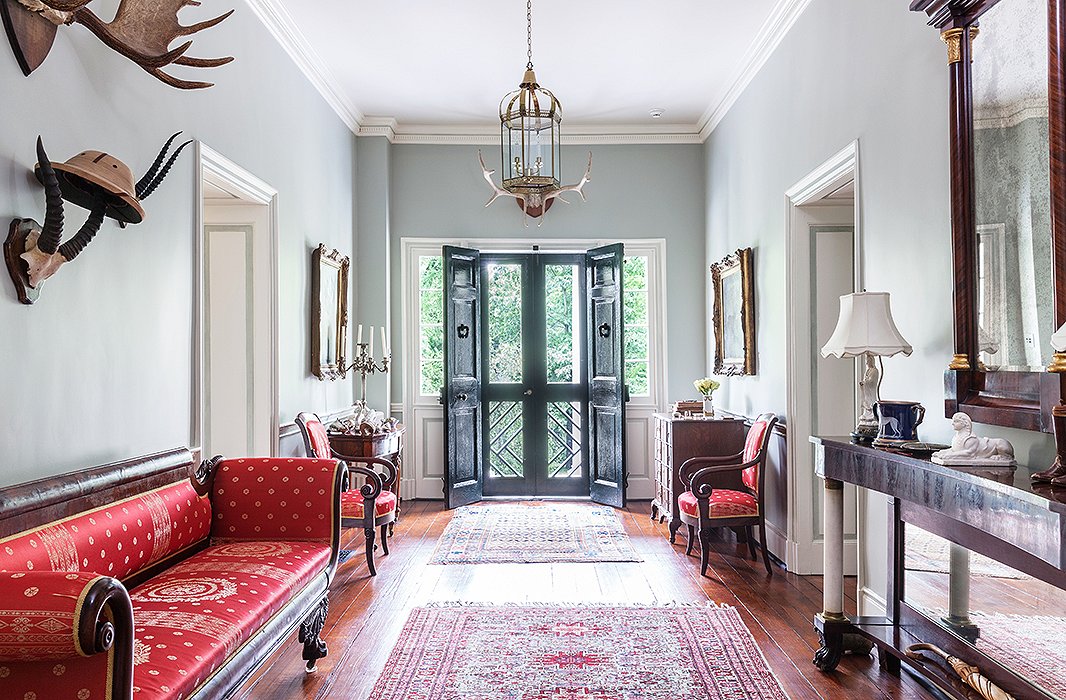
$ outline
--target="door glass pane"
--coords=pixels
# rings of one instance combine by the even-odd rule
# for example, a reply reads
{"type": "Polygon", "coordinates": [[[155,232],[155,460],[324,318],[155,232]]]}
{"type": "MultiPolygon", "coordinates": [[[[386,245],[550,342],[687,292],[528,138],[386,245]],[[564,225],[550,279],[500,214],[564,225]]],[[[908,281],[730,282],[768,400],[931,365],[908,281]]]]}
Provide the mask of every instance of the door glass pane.
{"type": "Polygon", "coordinates": [[[443,256],[419,256],[419,327],[420,395],[437,395],[443,385],[443,256]]]}
{"type": "Polygon", "coordinates": [[[546,351],[547,381],[551,383],[572,383],[578,380],[579,355],[581,347],[579,333],[578,303],[578,266],[571,264],[550,264],[545,266],[546,351]]]}
{"type": "Polygon", "coordinates": [[[547,439],[548,475],[549,479],[574,478],[581,478],[582,454],[582,433],[580,403],[575,402],[552,402],[547,404],[547,439]]]}
{"type": "Polygon", "coordinates": [[[495,383],[519,383],[523,382],[522,315],[523,296],[522,283],[522,266],[518,264],[492,264],[487,266],[489,365],[489,381],[495,383]]]}
{"type": "Polygon", "coordinates": [[[489,478],[523,478],[523,418],[521,402],[489,402],[489,428],[488,432],[489,450],[489,478]]]}
{"type": "Polygon", "coordinates": [[[649,329],[648,256],[624,256],[623,267],[624,290],[623,305],[625,332],[625,379],[633,396],[650,396],[649,371],[649,329]]]}

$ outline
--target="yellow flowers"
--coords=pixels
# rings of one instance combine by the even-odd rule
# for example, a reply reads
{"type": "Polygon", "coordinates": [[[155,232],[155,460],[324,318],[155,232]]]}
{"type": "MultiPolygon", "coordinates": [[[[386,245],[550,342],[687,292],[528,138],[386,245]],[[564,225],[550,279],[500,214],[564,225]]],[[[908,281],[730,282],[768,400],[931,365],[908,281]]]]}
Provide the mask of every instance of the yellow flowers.
{"type": "Polygon", "coordinates": [[[720,387],[720,383],[713,379],[706,377],[693,382],[694,386],[703,396],[708,397],[717,389],[720,387]]]}

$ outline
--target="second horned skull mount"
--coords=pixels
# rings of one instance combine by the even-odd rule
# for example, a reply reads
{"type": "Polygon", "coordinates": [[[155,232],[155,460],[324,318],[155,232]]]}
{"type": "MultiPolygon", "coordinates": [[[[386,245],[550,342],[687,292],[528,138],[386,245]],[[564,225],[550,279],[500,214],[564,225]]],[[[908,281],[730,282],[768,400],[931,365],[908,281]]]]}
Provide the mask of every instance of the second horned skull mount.
{"type": "Polygon", "coordinates": [[[38,137],[36,149],[38,161],[35,172],[45,191],[46,209],[43,225],[32,219],[13,219],[4,248],[4,258],[20,301],[31,305],[39,296],[43,283],[57,272],[62,265],[75,259],[94,238],[106,218],[113,218],[122,226],[139,223],[145,218],[141,202],[153,193],[167,175],[180,153],[192,140],[184,142],[167,158],[170,147],[181,131],[170,137],[145,175],[135,185],[131,170],[115,157],[99,151],[85,151],[62,163],[51,163],[45,151],[42,139],[38,137]],[[89,210],[90,214],[77,233],[64,242],[64,202],[72,203],[89,210]]]}

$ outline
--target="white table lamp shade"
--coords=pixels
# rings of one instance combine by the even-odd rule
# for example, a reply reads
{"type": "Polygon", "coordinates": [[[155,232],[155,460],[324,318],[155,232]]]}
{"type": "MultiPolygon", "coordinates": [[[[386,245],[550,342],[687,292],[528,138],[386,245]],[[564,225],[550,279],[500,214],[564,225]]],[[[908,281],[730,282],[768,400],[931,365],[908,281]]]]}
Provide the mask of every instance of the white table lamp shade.
{"type": "Polygon", "coordinates": [[[1057,330],[1051,337],[1051,345],[1056,352],[1066,352],[1066,324],[1065,324],[1057,330]]]}
{"type": "Polygon", "coordinates": [[[822,357],[858,357],[868,353],[881,356],[892,356],[900,353],[911,355],[913,347],[902,337],[893,320],[890,308],[890,294],[883,292],[861,292],[840,296],[840,314],[833,334],[821,350],[822,357]]]}

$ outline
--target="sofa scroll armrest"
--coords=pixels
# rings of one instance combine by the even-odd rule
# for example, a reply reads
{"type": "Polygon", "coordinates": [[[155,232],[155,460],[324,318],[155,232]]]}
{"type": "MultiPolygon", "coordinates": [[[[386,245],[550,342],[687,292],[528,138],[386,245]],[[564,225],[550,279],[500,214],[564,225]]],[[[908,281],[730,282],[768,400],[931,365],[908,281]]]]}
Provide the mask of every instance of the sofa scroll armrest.
{"type": "Polygon", "coordinates": [[[216,464],[211,487],[212,515],[212,539],[217,540],[291,540],[317,541],[332,544],[339,542],[340,524],[340,497],[345,470],[343,463],[333,459],[291,458],[220,459],[216,464]]]}
{"type": "Polygon", "coordinates": [[[132,672],[133,628],[132,605],[126,588],[117,579],[92,573],[75,573],[42,571],[0,572],[0,651],[0,662],[21,662],[89,656],[115,650],[116,661],[125,657],[127,669],[132,672]]]}

